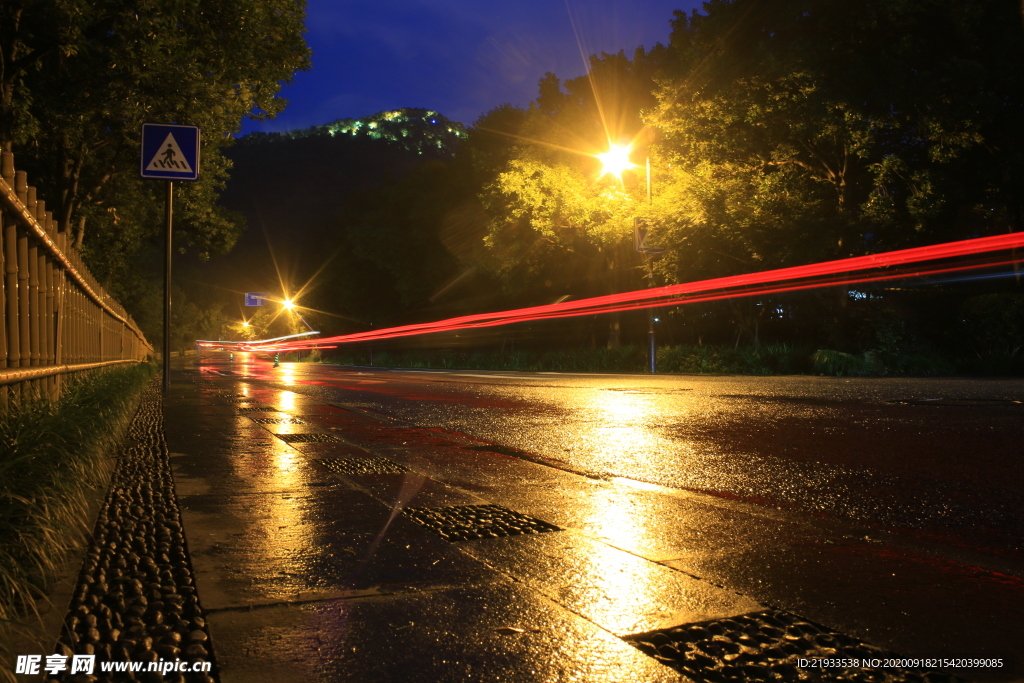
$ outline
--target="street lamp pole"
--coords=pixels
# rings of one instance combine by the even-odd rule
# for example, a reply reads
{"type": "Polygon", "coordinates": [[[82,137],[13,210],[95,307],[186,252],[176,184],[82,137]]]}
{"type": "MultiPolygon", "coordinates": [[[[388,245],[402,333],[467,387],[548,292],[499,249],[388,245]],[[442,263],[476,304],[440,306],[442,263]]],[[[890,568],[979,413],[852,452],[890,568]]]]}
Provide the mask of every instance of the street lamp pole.
{"type": "MultiPolygon", "coordinates": [[[[611,145],[609,151],[595,156],[602,162],[603,169],[601,175],[611,173],[621,181],[621,173],[630,168],[639,167],[628,160],[630,146],[611,145]]],[[[644,255],[644,263],[647,269],[648,287],[653,287],[653,279],[652,252],[661,250],[645,246],[647,231],[650,227],[646,219],[634,217],[634,231],[635,248],[644,255]]],[[[656,373],[655,321],[653,308],[648,308],[649,368],[651,373],[656,373]]],[[[653,206],[651,168],[649,155],[645,160],[646,172],[646,181],[647,203],[649,209],[653,206]]]]}
{"type": "MultiPolygon", "coordinates": [[[[656,345],[655,328],[654,309],[649,307],[648,312],[649,368],[650,373],[656,373],[656,345]]],[[[645,160],[646,174],[646,187],[648,207],[651,207],[653,202],[652,195],[651,166],[649,155],[645,160]]],[[[645,264],[648,272],[648,288],[653,287],[653,270],[651,256],[650,252],[644,251],[645,264]]]]}

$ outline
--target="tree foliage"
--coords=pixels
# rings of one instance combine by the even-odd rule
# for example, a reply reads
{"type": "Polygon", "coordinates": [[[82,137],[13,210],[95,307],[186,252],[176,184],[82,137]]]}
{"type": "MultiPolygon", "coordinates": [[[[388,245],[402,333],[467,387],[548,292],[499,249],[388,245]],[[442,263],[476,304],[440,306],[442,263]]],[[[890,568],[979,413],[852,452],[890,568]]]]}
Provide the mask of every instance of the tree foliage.
{"type": "MultiPolygon", "coordinates": [[[[182,187],[178,218],[188,244],[205,253],[230,247],[241,228],[237,218],[216,207],[215,198],[230,167],[220,152],[245,117],[270,118],[286,104],[275,95],[297,70],[309,68],[309,52],[303,40],[304,3],[287,0],[163,0],[141,3],[130,0],[11,0],[0,7],[0,147],[17,151],[19,166],[27,170],[64,230],[72,230],[79,245],[96,235],[106,259],[112,247],[122,249],[112,257],[124,259],[160,226],[151,207],[160,204],[161,184],[139,181],[137,175],[141,123],[151,121],[197,125],[203,130],[202,180],[182,187]]],[[[103,260],[86,250],[91,265],[103,260]]]]}
{"type": "Polygon", "coordinates": [[[664,268],[677,279],[742,265],[757,269],[962,238],[1021,227],[1022,164],[1020,127],[1011,123],[1024,111],[1024,86],[1019,65],[1024,59],[1024,40],[1019,9],[1013,2],[952,2],[948,0],[874,0],[856,5],[802,0],[764,3],[753,0],[711,0],[701,13],[677,14],[656,108],[646,118],[662,135],[656,158],[674,199],[664,215],[667,242],[673,247],[664,268]]]}
{"type": "Polygon", "coordinates": [[[491,151],[478,153],[477,169],[482,188],[479,196],[490,217],[486,227],[487,267],[498,275],[508,292],[580,296],[619,289],[613,269],[625,267],[623,246],[631,240],[633,219],[643,198],[642,181],[638,175],[625,178],[625,184],[610,176],[599,178],[601,165],[594,155],[607,151],[609,144],[626,144],[644,135],[640,110],[653,105],[654,74],[663,51],[638,49],[631,61],[622,53],[592,57],[588,76],[562,82],[552,73],[540,80],[538,99],[517,115],[505,106],[484,116],[471,131],[470,140],[492,133],[491,151]],[[504,151],[498,152],[495,140],[504,140],[504,151]]]}
{"type": "MultiPolygon", "coordinates": [[[[1019,122],[1024,111],[1024,31],[1019,4],[1012,0],[871,0],[853,4],[811,0],[709,0],[698,13],[676,13],[669,47],[592,59],[589,76],[564,83],[550,73],[540,82],[537,99],[516,119],[504,108],[483,117],[469,138],[492,127],[491,118],[506,122],[504,137],[485,156],[481,200],[488,212],[485,264],[506,286],[535,302],[543,301],[544,283],[563,293],[592,293],[640,286],[639,259],[628,246],[630,218],[641,215],[653,221],[655,244],[666,250],[654,263],[661,282],[683,282],[1024,229],[1024,139],[1019,122]],[[608,142],[634,141],[633,162],[652,161],[653,202],[644,202],[642,171],[626,172],[620,185],[598,178],[594,155],[608,142]]],[[[852,306],[845,291],[830,290],[791,298],[785,313],[769,300],[733,301],[715,308],[740,335],[757,339],[759,322],[778,324],[841,348],[856,336],[843,331],[850,319],[871,325],[868,300],[852,306]]],[[[687,306],[679,316],[709,319],[687,306]]]]}

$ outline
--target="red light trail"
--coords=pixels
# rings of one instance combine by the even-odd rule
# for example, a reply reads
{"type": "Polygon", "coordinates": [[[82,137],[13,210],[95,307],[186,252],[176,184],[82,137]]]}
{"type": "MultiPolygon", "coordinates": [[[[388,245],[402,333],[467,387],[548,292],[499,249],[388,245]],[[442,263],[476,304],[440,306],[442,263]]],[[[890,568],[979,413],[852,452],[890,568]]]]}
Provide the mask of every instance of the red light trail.
{"type": "MultiPolygon", "coordinates": [[[[1024,258],[987,259],[959,264],[934,264],[928,267],[907,268],[911,264],[982,254],[1024,246],[1024,233],[1009,233],[1004,235],[993,236],[792,267],[693,282],[513,310],[464,316],[428,323],[408,325],[337,336],[315,340],[234,343],[237,350],[278,352],[322,348],[335,348],[337,344],[360,342],[457,330],[497,326],[521,322],[650,308],[810,289],[828,286],[876,282],[1020,263],[1024,258]],[[872,274],[855,272],[900,266],[899,270],[872,274]]],[[[202,342],[201,345],[216,345],[224,342],[202,342]]]]}

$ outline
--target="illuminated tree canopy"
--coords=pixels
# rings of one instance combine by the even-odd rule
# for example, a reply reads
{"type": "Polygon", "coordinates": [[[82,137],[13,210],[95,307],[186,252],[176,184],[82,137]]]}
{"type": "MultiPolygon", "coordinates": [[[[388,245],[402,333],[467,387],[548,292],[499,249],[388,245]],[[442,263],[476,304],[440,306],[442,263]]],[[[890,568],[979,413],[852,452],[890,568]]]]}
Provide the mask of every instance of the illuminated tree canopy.
{"type": "Polygon", "coordinates": [[[655,217],[659,243],[669,250],[658,266],[669,281],[846,256],[1021,228],[1024,167],[1019,119],[1024,110],[1024,31],[1016,2],[874,1],[854,5],[800,0],[766,3],[749,0],[713,0],[689,16],[677,12],[669,48],[593,59],[590,76],[563,83],[549,73],[509,145],[511,153],[481,196],[492,215],[487,241],[504,273],[515,272],[512,234],[535,241],[519,251],[526,255],[548,244],[551,258],[561,258],[559,248],[580,235],[602,248],[628,238],[630,215],[655,217]],[[625,171],[622,185],[611,186],[597,179],[593,155],[623,141],[634,141],[633,163],[652,158],[655,202],[644,205],[641,172],[625,171]]]}
{"type": "Polygon", "coordinates": [[[676,16],[669,54],[657,94],[659,105],[645,117],[661,136],[656,164],[667,171],[677,205],[665,213],[667,243],[688,245],[669,255],[664,266],[678,278],[694,276],[724,258],[756,268],[878,251],[1021,228],[1021,197],[1024,190],[1020,127],[1010,123],[1024,111],[1024,86],[1018,66],[1024,59],[1024,40],[1019,7],[1013,2],[890,1],[876,0],[856,5],[795,0],[767,4],[743,0],[713,0],[699,13],[676,16]],[[698,247],[715,244],[715,252],[698,247]]]}
{"type": "Polygon", "coordinates": [[[624,173],[622,179],[601,173],[600,155],[613,144],[625,144],[643,137],[642,109],[655,105],[653,76],[663,52],[660,48],[648,53],[638,49],[631,61],[623,54],[592,57],[590,75],[562,83],[551,73],[541,80],[539,97],[514,123],[506,110],[497,110],[479,120],[470,139],[490,137],[492,145],[505,144],[504,154],[493,153],[477,167],[481,201],[491,219],[486,224],[487,268],[498,274],[508,291],[579,296],[612,291],[637,278],[626,270],[633,265],[623,248],[631,239],[633,218],[644,195],[642,174],[624,173]]]}

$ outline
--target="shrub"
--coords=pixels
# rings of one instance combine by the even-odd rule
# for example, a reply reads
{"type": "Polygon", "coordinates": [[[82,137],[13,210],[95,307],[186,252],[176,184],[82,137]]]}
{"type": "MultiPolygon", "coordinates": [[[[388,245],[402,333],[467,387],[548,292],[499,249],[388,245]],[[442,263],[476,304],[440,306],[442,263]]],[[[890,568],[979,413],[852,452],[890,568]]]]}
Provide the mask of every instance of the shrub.
{"type": "Polygon", "coordinates": [[[44,400],[13,400],[0,417],[0,668],[14,637],[38,637],[42,634],[25,617],[38,616],[37,602],[46,598],[51,582],[68,557],[68,552],[80,545],[87,530],[87,513],[98,490],[105,489],[112,461],[145,384],[154,376],[156,366],[148,364],[105,370],[71,382],[60,401],[54,404],[44,400]]]}

